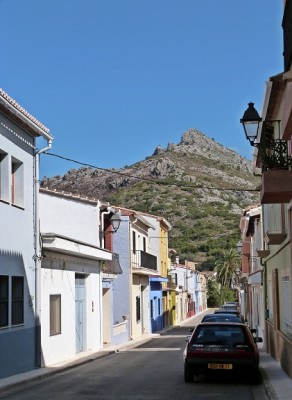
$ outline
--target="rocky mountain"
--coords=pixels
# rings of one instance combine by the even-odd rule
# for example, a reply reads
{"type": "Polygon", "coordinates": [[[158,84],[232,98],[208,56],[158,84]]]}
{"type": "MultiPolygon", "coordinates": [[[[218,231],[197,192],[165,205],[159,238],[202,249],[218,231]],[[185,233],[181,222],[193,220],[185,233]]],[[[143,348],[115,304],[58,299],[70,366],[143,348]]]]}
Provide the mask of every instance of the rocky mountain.
{"type": "Polygon", "coordinates": [[[129,208],[139,211],[144,211],[164,217],[171,223],[172,227],[170,244],[181,257],[190,260],[199,261],[204,268],[212,269],[216,258],[220,257],[222,250],[234,246],[239,238],[239,219],[243,208],[248,205],[257,203],[260,199],[256,188],[260,182],[253,174],[251,162],[234,151],[227,148],[195,129],[190,129],[183,134],[178,144],[169,143],[166,149],[158,145],[152,155],[139,162],[121,169],[108,169],[85,167],[70,170],[64,175],[44,179],[41,184],[44,187],[85,195],[109,202],[113,205],[129,208]]]}

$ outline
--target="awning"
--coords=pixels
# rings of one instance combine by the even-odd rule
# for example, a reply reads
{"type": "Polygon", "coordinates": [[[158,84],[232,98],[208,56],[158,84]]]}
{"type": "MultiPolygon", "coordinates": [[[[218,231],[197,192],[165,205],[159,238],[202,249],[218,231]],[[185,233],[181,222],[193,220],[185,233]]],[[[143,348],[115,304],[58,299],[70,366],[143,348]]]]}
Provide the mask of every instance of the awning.
{"type": "Polygon", "coordinates": [[[150,278],[149,276],[149,281],[152,282],[168,282],[168,278],[164,278],[159,276],[151,276],[150,278]]]}

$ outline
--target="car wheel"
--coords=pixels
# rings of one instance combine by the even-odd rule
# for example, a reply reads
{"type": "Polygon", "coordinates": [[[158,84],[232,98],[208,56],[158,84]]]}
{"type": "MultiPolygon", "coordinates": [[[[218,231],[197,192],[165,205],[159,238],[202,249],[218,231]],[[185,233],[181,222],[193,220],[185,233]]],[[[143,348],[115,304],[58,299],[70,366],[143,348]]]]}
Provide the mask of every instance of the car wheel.
{"type": "Polygon", "coordinates": [[[190,383],[194,382],[194,373],[185,366],[184,369],[184,379],[185,383],[190,383]]]}
{"type": "Polygon", "coordinates": [[[250,383],[254,385],[257,385],[261,383],[261,375],[259,371],[260,370],[254,370],[252,374],[250,376],[250,383]]]}

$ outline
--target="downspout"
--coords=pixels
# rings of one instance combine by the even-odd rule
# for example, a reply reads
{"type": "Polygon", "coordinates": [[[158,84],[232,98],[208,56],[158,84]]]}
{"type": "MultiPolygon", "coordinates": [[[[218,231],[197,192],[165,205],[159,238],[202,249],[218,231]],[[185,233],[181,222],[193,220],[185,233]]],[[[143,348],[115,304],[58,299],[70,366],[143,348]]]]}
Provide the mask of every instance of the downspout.
{"type": "MultiPolygon", "coordinates": [[[[101,261],[100,263],[100,292],[99,311],[100,319],[99,323],[100,331],[100,347],[102,350],[103,346],[103,310],[102,306],[103,302],[103,289],[102,274],[102,270],[101,261]]],[[[108,215],[109,214],[113,211],[111,207],[107,207],[107,211],[104,211],[100,212],[100,201],[98,201],[98,209],[100,221],[99,220],[100,227],[99,236],[100,244],[100,248],[101,246],[104,250],[105,242],[105,238],[103,234],[104,232],[104,215],[108,215]]]]}
{"type": "Polygon", "coordinates": [[[39,209],[39,190],[40,186],[39,175],[39,166],[40,154],[41,154],[51,149],[52,145],[52,139],[47,139],[47,146],[35,152],[35,168],[34,181],[35,193],[34,212],[35,216],[34,225],[34,231],[35,235],[34,239],[35,253],[34,257],[35,263],[35,311],[36,333],[36,365],[41,368],[42,362],[41,332],[41,269],[42,249],[40,239],[39,209]]]}

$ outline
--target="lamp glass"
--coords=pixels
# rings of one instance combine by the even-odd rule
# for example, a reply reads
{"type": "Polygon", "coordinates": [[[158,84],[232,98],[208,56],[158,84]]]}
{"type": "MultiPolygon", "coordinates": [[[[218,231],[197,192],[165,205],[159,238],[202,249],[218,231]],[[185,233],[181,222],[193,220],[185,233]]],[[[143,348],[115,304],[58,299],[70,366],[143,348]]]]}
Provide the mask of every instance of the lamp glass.
{"type": "Polygon", "coordinates": [[[238,241],[236,247],[239,254],[241,254],[243,245],[242,246],[242,241],[238,241]]]}
{"type": "Polygon", "coordinates": [[[257,111],[254,107],[254,103],[250,102],[241,120],[240,121],[242,124],[245,132],[246,138],[250,141],[251,145],[253,145],[258,133],[259,125],[262,120],[257,111]]]}
{"type": "Polygon", "coordinates": [[[119,228],[121,222],[121,218],[119,214],[118,213],[114,213],[116,214],[113,214],[110,220],[111,220],[111,223],[114,231],[116,232],[119,228]]]}

